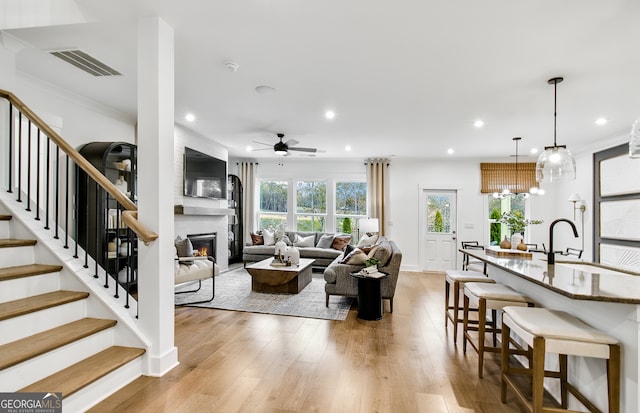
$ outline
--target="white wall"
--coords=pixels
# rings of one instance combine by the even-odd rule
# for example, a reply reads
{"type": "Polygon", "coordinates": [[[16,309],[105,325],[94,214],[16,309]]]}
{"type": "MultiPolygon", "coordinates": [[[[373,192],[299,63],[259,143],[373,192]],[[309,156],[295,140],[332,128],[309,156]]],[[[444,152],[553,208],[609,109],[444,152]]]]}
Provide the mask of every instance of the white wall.
{"type": "MultiPolygon", "coordinates": [[[[176,205],[211,208],[227,208],[227,201],[187,197],[183,196],[183,168],[184,148],[188,147],[217,158],[227,161],[228,157],[228,151],[225,147],[210,139],[197,134],[190,130],[176,124],[174,142],[174,171],[175,177],[173,191],[176,205]]],[[[228,266],[228,217],[221,215],[175,215],[175,231],[174,238],[178,236],[185,238],[187,234],[195,234],[217,232],[216,258],[221,270],[226,270],[228,266]]]]}

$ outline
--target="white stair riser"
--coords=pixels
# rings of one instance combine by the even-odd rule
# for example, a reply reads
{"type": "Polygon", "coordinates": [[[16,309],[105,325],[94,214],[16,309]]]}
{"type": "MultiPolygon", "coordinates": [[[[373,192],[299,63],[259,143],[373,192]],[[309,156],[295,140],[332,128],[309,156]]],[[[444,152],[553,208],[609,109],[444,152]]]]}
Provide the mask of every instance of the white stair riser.
{"type": "MultiPolygon", "coordinates": [[[[68,345],[7,369],[0,371],[0,388],[7,392],[14,392],[84,359],[113,345],[114,339],[114,335],[113,328],[111,328],[74,342],[68,345]]],[[[56,388],[50,391],[55,392],[56,388]]]]}
{"type": "Polygon", "coordinates": [[[86,305],[86,300],[80,300],[74,302],[49,308],[48,309],[5,320],[0,321],[0,331],[3,331],[0,335],[0,345],[15,341],[43,331],[45,331],[77,320],[86,317],[87,310],[86,305]]]}
{"type": "Polygon", "coordinates": [[[35,263],[35,255],[33,246],[25,246],[23,247],[18,247],[0,248],[0,268],[9,267],[32,264],[35,263]]]}
{"type": "Polygon", "coordinates": [[[17,300],[31,296],[59,290],[60,286],[59,272],[26,277],[4,281],[0,285],[0,303],[17,300]]]}
{"type": "Polygon", "coordinates": [[[64,412],[85,412],[98,403],[139,377],[143,368],[143,358],[139,357],[91,384],[82,390],[64,399],[62,406],[64,412]]]}
{"type": "Polygon", "coordinates": [[[11,238],[10,235],[10,221],[2,220],[0,222],[0,239],[6,239],[11,238]]]}

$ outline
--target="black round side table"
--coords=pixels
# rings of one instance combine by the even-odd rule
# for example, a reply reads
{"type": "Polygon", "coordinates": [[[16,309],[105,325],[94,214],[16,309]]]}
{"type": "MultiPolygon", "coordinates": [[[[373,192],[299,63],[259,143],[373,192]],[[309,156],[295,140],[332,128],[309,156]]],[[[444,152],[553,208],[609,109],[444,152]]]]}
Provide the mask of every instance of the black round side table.
{"type": "Polygon", "coordinates": [[[376,275],[385,274],[380,277],[371,276],[357,272],[355,273],[351,273],[350,275],[358,279],[358,318],[365,320],[382,320],[381,280],[389,277],[389,275],[385,273],[377,273],[376,275]]]}

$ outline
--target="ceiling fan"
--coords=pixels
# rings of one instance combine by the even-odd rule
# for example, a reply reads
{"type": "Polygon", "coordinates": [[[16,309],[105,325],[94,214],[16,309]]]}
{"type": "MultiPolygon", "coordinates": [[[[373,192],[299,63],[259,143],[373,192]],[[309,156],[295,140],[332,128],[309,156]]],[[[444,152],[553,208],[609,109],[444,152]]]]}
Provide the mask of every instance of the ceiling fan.
{"type": "MultiPolygon", "coordinates": [[[[271,144],[255,141],[253,142],[260,144],[272,147],[276,155],[283,156],[287,156],[289,153],[289,151],[294,151],[314,153],[318,151],[316,148],[294,147],[300,143],[294,139],[290,139],[283,143],[284,133],[278,133],[277,136],[279,138],[279,142],[272,146],[271,144]]],[[[261,150],[267,150],[268,148],[262,149],[254,149],[254,151],[261,150]]]]}

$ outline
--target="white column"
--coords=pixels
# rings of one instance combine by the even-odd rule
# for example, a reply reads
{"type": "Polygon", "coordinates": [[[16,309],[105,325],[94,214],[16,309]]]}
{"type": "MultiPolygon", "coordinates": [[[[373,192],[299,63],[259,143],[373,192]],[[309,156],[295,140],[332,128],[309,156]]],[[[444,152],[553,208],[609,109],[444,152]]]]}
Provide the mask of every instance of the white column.
{"type": "Polygon", "coordinates": [[[174,101],[174,44],[173,29],[158,17],[141,18],[138,23],[138,130],[137,140],[138,148],[138,197],[139,219],[146,227],[160,235],[156,241],[147,246],[139,241],[139,272],[138,276],[139,304],[139,316],[141,327],[151,343],[146,374],[158,377],[177,365],[177,349],[174,344],[174,245],[173,241],[174,223],[173,207],[174,101]]]}

